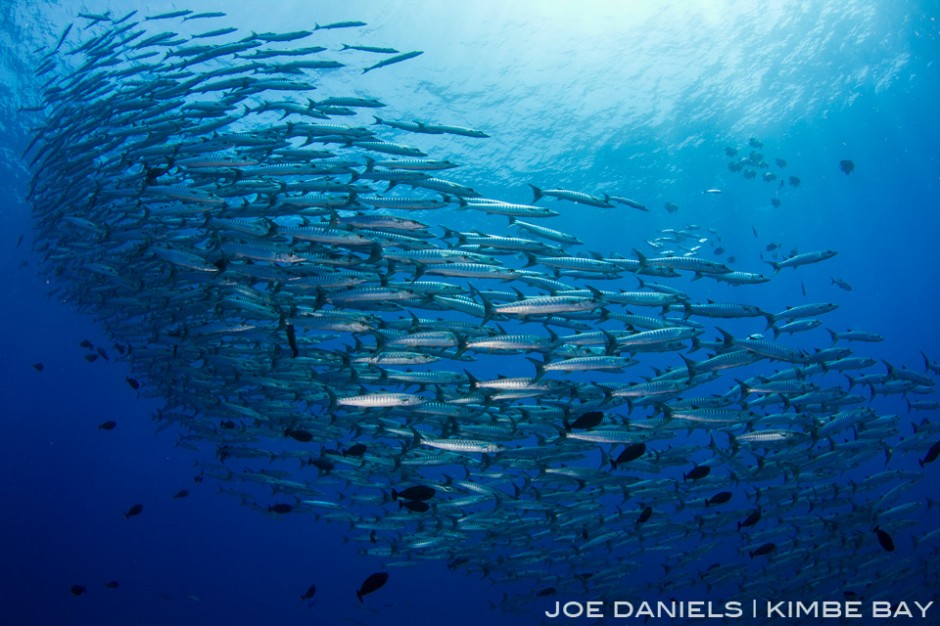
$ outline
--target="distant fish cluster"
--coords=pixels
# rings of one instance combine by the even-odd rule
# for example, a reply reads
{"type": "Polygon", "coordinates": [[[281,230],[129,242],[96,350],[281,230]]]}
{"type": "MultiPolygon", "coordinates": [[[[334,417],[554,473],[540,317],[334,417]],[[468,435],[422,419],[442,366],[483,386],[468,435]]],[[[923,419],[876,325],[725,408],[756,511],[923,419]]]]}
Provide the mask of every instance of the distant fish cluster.
{"type": "MultiPolygon", "coordinates": [[[[296,47],[295,42],[362,25],[344,22],[291,33],[240,33],[232,27],[185,35],[149,26],[219,16],[181,11],[149,18],[84,15],[84,28],[69,29],[40,63],[43,121],[26,153],[33,172],[29,193],[43,266],[57,296],[90,314],[112,335],[134,372],[132,388],[167,402],[156,418],[184,430],[178,445],[216,452],[201,468],[249,507],[273,516],[305,514],[344,524],[363,550],[393,567],[433,558],[495,580],[527,582],[532,597],[562,594],[622,598],[624,577],[644,567],[645,586],[632,593],[666,593],[672,589],[721,589],[735,596],[878,595],[891,585],[939,588],[923,544],[936,546],[939,531],[908,530],[933,502],[905,498],[937,457],[937,424],[875,411],[872,396],[907,396],[912,410],[932,410],[938,364],[925,356],[925,373],[854,354],[848,342],[877,341],[877,335],[829,328],[832,344],[802,350],[787,340],[820,325],[837,303],[810,302],[770,311],[751,303],[702,301],[689,294],[692,280],[703,277],[738,286],[774,280],[678,247],[686,235],[650,240],[654,253],[607,254],[579,251],[580,237],[545,225],[559,211],[643,205],[627,198],[534,186],[531,204],[482,196],[465,182],[439,177],[457,165],[386,137],[425,133],[484,139],[483,131],[429,121],[393,121],[370,114],[384,103],[357,93],[319,94],[322,73],[351,70],[351,78],[418,55],[367,45],[296,47]],[[508,217],[504,230],[444,228],[454,210],[508,217]],[[753,334],[726,331],[754,324],[753,334]]],[[[822,249],[773,262],[773,273],[825,261],[836,252],[822,249]]],[[[387,572],[370,575],[356,593],[359,600],[386,584],[387,572]]]]}
{"type": "MultiPolygon", "coordinates": [[[[761,150],[765,146],[759,139],[752,137],[748,140],[748,152],[745,156],[741,149],[731,146],[725,147],[725,155],[731,159],[727,167],[731,172],[738,173],[745,179],[760,180],[766,183],[771,183],[777,181],[776,186],[778,191],[788,185],[793,188],[799,187],[802,182],[798,175],[784,175],[783,171],[789,166],[786,159],[779,157],[773,158],[773,166],[761,150]]],[[[777,193],[770,201],[773,207],[780,207],[782,203],[777,193]]]]}

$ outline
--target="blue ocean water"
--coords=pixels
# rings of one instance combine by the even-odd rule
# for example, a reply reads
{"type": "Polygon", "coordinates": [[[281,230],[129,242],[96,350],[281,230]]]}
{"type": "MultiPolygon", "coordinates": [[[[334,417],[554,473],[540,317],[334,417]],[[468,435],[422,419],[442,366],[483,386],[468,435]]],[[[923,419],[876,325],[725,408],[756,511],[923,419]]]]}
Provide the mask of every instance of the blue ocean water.
{"type": "MultiPolygon", "coordinates": [[[[668,229],[700,228],[710,255],[717,241],[738,268],[768,274],[775,243],[778,257],[831,247],[839,254],[825,263],[781,271],[769,284],[730,288],[707,280],[680,283],[698,301],[747,301],[773,312],[801,302],[836,302],[840,308],[824,317],[826,328],[861,329],[885,335],[884,343],[856,346],[857,352],[923,372],[922,352],[940,359],[936,319],[940,220],[940,125],[936,117],[940,15],[936,2],[718,2],[476,2],[414,2],[281,2],[275,12],[251,3],[9,2],[0,7],[3,82],[0,88],[2,264],[7,282],[2,317],[0,480],[0,616],[8,624],[348,624],[542,624],[555,599],[535,598],[504,608],[503,597],[549,585],[526,579],[494,583],[434,561],[392,569],[388,585],[360,605],[354,595],[361,581],[385,565],[346,539],[348,528],[302,515],[273,516],[241,505],[238,497],[217,493],[220,481],[194,482],[196,460],[214,456],[211,446],[181,447],[177,428],[158,429],[151,417],[162,402],[141,396],[125,381],[132,373],[94,319],[94,306],[80,311],[52,295],[56,281],[39,276],[26,193],[30,174],[20,158],[35,120],[18,109],[35,103],[39,86],[32,72],[41,47],[52,47],[67,24],[84,25],[76,13],[153,14],[178,9],[227,12],[224,23],[249,31],[289,31],[342,20],[364,20],[367,28],[322,33],[323,45],[386,45],[425,53],[396,67],[323,79],[322,89],[381,98],[388,119],[426,119],[483,129],[491,137],[480,142],[447,136],[407,136],[407,143],[462,164],[454,178],[485,195],[522,203],[533,200],[528,184],[626,196],[647,204],[649,212],[565,204],[549,226],[577,234],[591,250],[630,257],[668,229]],[[728,166],[751,151],[753,137],[770,164],[750,180],[728,166]],[[106,350],[110,358],[87,362],[84,339],[106,350]],[[297,599],[313,583],[318,589],[312,602],[297,599]],[[122,515],[137,502],[144,513],[129,520],[122,515]],[[850,176],[839,169],[844,159],[856,165],[850,176]],[[114,431],[97,428],[108,419],[118,423],[114,431]],[[80,597],[69,593],[73,584],[87,587],[80,597]]],[[[885,600],[937,598],[937,543],[915,545],[912,538],[939,528],[938,508],[926,506],[894,534],[898,554],[923,575],[910,577],[885,600]]],[[[921,420],[936,421],[936,411],[909,411],[903,396],[871,400],[878,413],[900,414],[904,436],[921,420]]],[[[505,232],[505,218],[450,209],[442,221],[459,229],[505,232]]],[[[623,598],[663,571],[655,553],[623,571],[623,598]]],[[[660,597],[724,601],[723,592],[664,588],[660,597]]],[[[904,496],[907,502],[940,496],[929,474],[904,496]]],[[[749,562],[730,545],[694,568],[702,571],[714,562],[749,562]]],[[[828,336],[820,328],[792,342],[807,350],[830,345],[828,336]]],[[[906,451],[891,467],[917,472],[917,455],[906,451]]],[[[545,562],[544,581],[569,570],[570,563],[545,562]]],[[[882,469],[881,457],[857,470],[856,482],[882,469]]],[[[696,534],[671,549],[677,553],[701,541],[696,534]]],[[[752,326],[729,321],[729,332],[754,332],[752,326]]],[[[811,586],[799,600],[825,600],[811,586]]],[[[940,607],[927,618],[906,623],[939,623],[940,607]]],[[[651,358],[643,364],[665,367],[675,360],[651,358]]]]}

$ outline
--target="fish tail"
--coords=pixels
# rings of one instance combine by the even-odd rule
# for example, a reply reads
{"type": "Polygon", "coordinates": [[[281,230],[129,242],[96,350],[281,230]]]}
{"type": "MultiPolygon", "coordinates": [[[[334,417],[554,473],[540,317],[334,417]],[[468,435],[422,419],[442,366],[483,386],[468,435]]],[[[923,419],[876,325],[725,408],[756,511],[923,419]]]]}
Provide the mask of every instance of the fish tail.
{"type": "Polygon", "coordinates": [[[543,192],[541,189],[530,183],[529,185],[533,191],[533,202],[537,202],[543,196],[543,192]]]}

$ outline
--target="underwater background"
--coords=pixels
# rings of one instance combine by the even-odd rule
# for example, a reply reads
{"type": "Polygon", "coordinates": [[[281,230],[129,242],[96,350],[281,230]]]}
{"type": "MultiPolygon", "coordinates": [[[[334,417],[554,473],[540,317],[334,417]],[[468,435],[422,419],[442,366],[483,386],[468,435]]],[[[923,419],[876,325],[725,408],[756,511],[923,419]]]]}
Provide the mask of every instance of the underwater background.
{"type": "MultiPolygon", "coordinates": [[[[31,171],[22,156],[41,118],[26,109],[39,103],[42,82],[34,70],[70,23],[75,37],[92,22],[77,15],[152,15],[179,10],[226,12],[205,28],[233,26],[244,32],[288,32],[355,19],[368,26],[316,32],[317,43],[335,51],[344,43],[423,51],[419,57],[363,74],[355,69],[327,82],[336,94],[375,97],[387,105],[376,114],[385,119],[434,121],[485,130],[485,140],[451,135],[397,136],[438,158],[460,163],[452,178],[487,197],[554,208],[561,213],[545,225],[580,237],[585,249],[630,258],[659,254],[648,242],[682,229],[702,233],[699,255],[771,277],[767,284],[733,287],[704,279],[674,283],[696,301],[751,302],[770,312],[813,301],[839,304],[823,318],[825,329],[879,332],[883,342],[851,344],[856,353],[905,368],[924,374],[927,359],[940,359],[936,286],[940,277],[940,128],[934,106],[940,98],[940,8],[936,2],[536,2],[279,2],[273,10],[250,2],[9,2],[0,5],[0,151],[0,259],[6,279],[0,341],[0,469],[0,617],[8,624],[479,624],[541,624],[556,600],[593,600],[590,591],[537,595],[580,568],[602,567],[604,551],[535,560],[544,576],[493,581],[436,559],[395,567],[350,539],[350,524],[329,523],[303,511],[282,515],[218,491],[227,481],[204,476],[196,461],[214,463],[215,445],[180,446],[183,428],[154,421],[163,399],[139,392],[156,385],[117,354],[114,339],[93,321],[94,307],[50,296],[57,279],[40,271],[49,256],[37,250],[28,194],[31,171]],[[633,198],[650,209],[602,208],[547,198],[534,203],[530,185],[633,198]],[[826,248],[839,254],[821,263],[775,273],[767,262],[826,248]],[[367,575],[390,571],[388,583],[360,603],[354,594],[367,575]],[[769,162],[752,177],[735,164],[756,150],[769,162]],[[85,340],[109,354],[89,361],[85,340]],[[298,599],[312,584],[318,589],[311,600],[298,599]],[[144,505],[140,515],[126,515],[137,502],[144,505]]],[[[871,460],[818,482],[858,483],[883,470],[924,474],[895,504],[918,502],[890,529],[904,571],[896,586],[878,581],[878,599],[937,599],[940,513],[934,465],[917,463],[937,439],[937,408],[911,409],[908,400],[937,401],[936,394],[888,393],[865,400],[878,414],[899,415],[890,464],[879,441],[871,460]]],[[[689,511],[670,505],[656,511],[690,528],[620,570],[623,599],[726,600],[739,597],[733,587],[650,589],[667,570],[661,563],[702,541],[689,511]]],[[[417,215],[424,223],[507,235],[505,218],[453,206],[417,215]]],[[[718,549],[682,568],[695,579],[712,564],[744,564],[757,577],[761,560],[742,552],[735,531],[718,549]]],[[[618,380],[634,382],[683,361],[654,354],[618,380]]],[[[787,550],[819,565],[829,558],[796,530],[787,550]]],[[[832,344],[822,327],[792,340],[807,352],[832,344]]],[[[831,599],[833,585],[801,588],[798,600],[831,599]]],[[[873,521],[850,532],[878,551],[873,521]]],[[[737,335],[764,331],[763,321],[733,328],[737,335]]],[[[714,492],[731,485],[743,499],[746,488],[714,477],[714,492]]],[[[195,28],[175,20],[152,27],[153,31],[195,28]]],[[[533,375],[523,359],[518,369],[491,374],[533,375]]],[[[853,573],[878,578],[863,559],[853,573]]],[[[618,288],[635,289],[637,283],[628,271],[618,288]]],[[[862,593],[850,578],[832,584],[862,593]]],[[[489,544],[480,540],[477,558],[486,561],[489,544]]],[[[940,623],[936,607],[930,618],[907,623],[940,623]]],[[[687,435],[705,449],[710,436],[687,435]]],[[[569,377],[591,383],[591,371],[569,377]]],[[[368,110],[355,123],[372,124],[368,110]]],[[[703,340],[717,334],[711,321],[703,340]]]]}

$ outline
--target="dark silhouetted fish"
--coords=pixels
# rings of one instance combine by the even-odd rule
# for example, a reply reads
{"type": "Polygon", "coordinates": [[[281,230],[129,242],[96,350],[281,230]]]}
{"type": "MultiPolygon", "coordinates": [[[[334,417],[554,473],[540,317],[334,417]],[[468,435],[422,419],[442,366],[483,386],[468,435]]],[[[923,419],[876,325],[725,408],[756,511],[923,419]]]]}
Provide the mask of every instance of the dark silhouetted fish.
{"type": "Polygon", "coordinates": [[[847,175],[852,174],[855,168],[854,161],[850,160],[842,160],[839,164],[840,170],[847,175]]]}
{"type": "Polygon", "coordinates": [[[317,590],[316,585],[310,585],[304,593],[300,597],[301,600],[304,601],[312,599],[315,595],[317,590]]]}
{"type": "Polygon", "coordinates": [[[399,508],[406,508],[412,511],[424,513],[430,510],[430,506],[427,502],[418,500],[409,500],[411,501],[398,500],[399,508]]]}
{"type": "Polygon", "coordinates": [[[760,521],[762,513],[760,509],[756,509],[748,515],[744,520],[737,523],[737,529],[739,532],[742,527],[750,527],[756,525],[758,521],[760,521]]]}
{"type": "Polygon", "coordinates": [[[612,469],[616,469],[617,465],[637,459],[643,456],[646,451],[646,445],[642,442],[640,443],[630,444],[620,453],[616,459],[612,459],[611,462],[612,469]]]}
{"type": "Polygon", "coordinates": [[[402,498],[408,500],[412,500],[421,501],[428,500],[434,497],[436,493],[435,489],[431,487],[422,485],[416,485],[407,488],[399,492],[394,489],[391,490],[392,499],[395,500],[402,498]]]}
{"type": "Polygon", "coordinates": [[[125,380],[130,387],[135,390],[137,390],[141,387],[139,381],[133,378],[129,377],[125,377],[125,380]]]}
{"type": "Polygon", "coordinates": [[[125,519],[129,519],[131,517],[136,516],[141,514],[143,510],[143,504],[133,504],[124,514],[125,519]]]}
{"type": "Polygon", "coordinates": [[[42,372],[44,369],[44,364],[40,362],[36,362],[31,366],[38,372],[42,372]]]}
{"type": "Polygon", "coordinates": [[[891,536],[877,525],[873,529],[873,531],[876,535],[880,546],[887,552],[895,552],[895,544],[891,536]]]}
{"type": "Polygon", "coordinates": [[[174,494],[173,498],[175,499],[179,499],[187,497],[189,495],[189,491],[186,489],[182,489],[180,490],[174,494]]]}
{"type": "Polygon", "coordinates": [[[364,596],[374,592],[381,588],[387,583],[389,576],[388,572],[379,572],[370,575],[364,580],[356,594],[359,601],[362,602],[364,596]]]}
{"type": "Polygon", "coordinates": [[[111,430],[115,429],[117,425],[116,421],[112,420],[108,420],[99,424],[97,428],[100,430],[111,430]]]}
{"type": "Polygon", "coordinates": [[[710,498],[705,501],[706,507],[710,505],[721,504],[727,503],[732,497],[732,493],[728,491],[723,491],[716,494],[710,498]]]}
{"type": "Polygon", "coordinates": [[[279,514],[286,514],[292,512],[294,508],[292,504],[286,503],[276,503],[267,507],[268,512],[279,514]]]}
{"type": "Polygon", "coordinates": [[[940,454],[940,441],[935,441],[931,446],[927,452],[924,458],[918,460],[919,465],[923,468],[926,464],[931,463],[937,459],[940,454]]]}
{"type": "Polygon", "coordinates": [[[763,544],[756,549],[749,552],[749,555],[752,559],[756,556],[761,556],[768,555],[776,550],[776,544],[768,542],[763,544]]]}
{"type": "Polygon", "coordinates": [[[684,480],[698,480],[708,476],[711,470],[711,467],[707,465],[698,465],[693,468],[690,472],[684,475],[684,480]]]}
{"type": "Polygon", "coordinates": [[[73,595],[78,596],[83,594],[87,592],[86,586],[77,584],[71,586],[70,590],[73,595]]]}
{"type": "Polygon", "coordinates": [[[640,524],[644,523],[650,519],[652,515],[653,511],[652,506],[646,505],[639,515],[636,520],[636,524],[640,524]]]}
{"type": "Polygon", "coordinates": [[[116,580],[112,580],[105,583],[105,587],[111,589],[115,589],[119,588],[119,582],[116,580]]]}
{"type": "Polygon", "coordinates": [[[566,431],[570,431],[573,429],[589,429],[596,426],[602,422],[604,415],[602,411],[590,411],[583,414],[570,423],[565,419],[564,426],[566,431]]]}
{"type": "Polygon", "coordinates": [[[344,457],[347,456],[360,457],[364,455],[367,450],[367,446],[361,443],[357,443],[343,450],[342,453],[344,457]]]}

